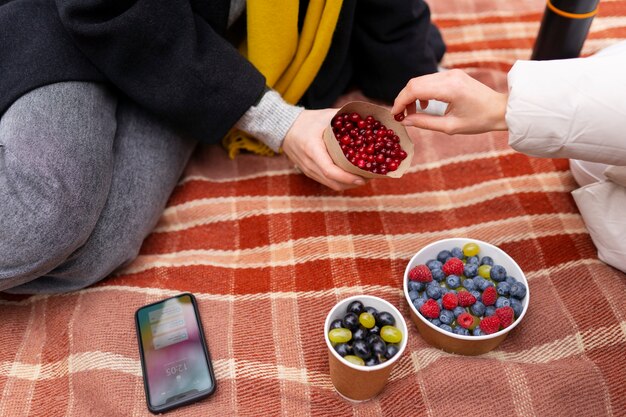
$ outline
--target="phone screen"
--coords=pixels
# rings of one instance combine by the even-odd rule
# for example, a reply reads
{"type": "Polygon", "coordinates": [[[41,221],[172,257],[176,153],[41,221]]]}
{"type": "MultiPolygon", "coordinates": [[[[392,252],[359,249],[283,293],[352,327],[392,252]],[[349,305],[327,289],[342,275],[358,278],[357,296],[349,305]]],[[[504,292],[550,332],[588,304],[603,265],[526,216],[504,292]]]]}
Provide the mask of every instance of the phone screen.
{"type": "Polygon", "coordinates": [[[184,294],[139,308],[136,315],[146,390],[150,409],[159,411],[209,395],[213,391],[215,384],[210,362],[197,312],[195,301],[191,294],[184,294]]]}

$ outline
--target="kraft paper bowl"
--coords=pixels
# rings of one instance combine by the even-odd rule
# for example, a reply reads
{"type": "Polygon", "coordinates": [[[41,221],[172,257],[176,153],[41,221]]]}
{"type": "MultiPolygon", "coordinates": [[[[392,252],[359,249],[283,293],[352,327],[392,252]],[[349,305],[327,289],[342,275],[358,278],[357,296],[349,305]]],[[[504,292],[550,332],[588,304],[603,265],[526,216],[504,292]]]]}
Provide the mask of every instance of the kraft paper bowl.
{"type": "Polygon", "coordinates": [[[465,355],[479,355],[490,351],[497,347],[507,336],[511,331],[521,323],[527,311],[530,298],[530,291],[526,277],[519,266],[506,252],[491,244],[476,239],[462,238],[451,238],[437,241],[425,246],[412,257],[405,270],[403,284],[403,290],[406,300],[409,305],[411,319],[416,326],[422,338],[431,345],[447,352],[465,355]],[[438,253],[443,250],[450,250],[455,247],[461,247],[470,242],[477,243],[480,248],[479,257],[490,256],[496,264],[502,265],[506,270],[508,275],[512,276],[527,287],[527,293],[522,301],[523,309],[519,317],[508,327],[490,335],[474,336],[458,335],[439,328],[422,316],[411,301],[408,292],[408,279],[410,270],[419,264],[423,264],[432,259],[436,259],[438,253]]]}
{"type": "Polygon", "coordinates": [[[328,152],[335,164],[344,170],[355,174],[365,178],[399,178],[410,168],[414,153],[414,145],[408,134],[404,125],[396,121],[387,108],[366,102],[356,101],[345,104],[335,114],[350,113],[356,112],[363,117],[372,116],[398,135],[402,149],[407,153],[407,157],[400,163],[397,170],[389,172],[386,175],[376,174],[361,169],[351,163],[344,155],[330,125],[325,129],[323,137],[328,152]]]}
{"type": "Polygon", "coordinates": [[[384,389],[390,374],[395,364],[403,354],[407,345],[408,334],[406,322],[398,310],[389,302],[378,297],[366,295],[358,295],[341,300],[330,310],[325,321],[324,330],[324,336],[328,350],[330,373],[331,380],[337,392],[345,398],[354,401],[363,401],[368,400],[376,396],[384,389]],[[396,320],[395,326],[402,332],[402,340],[399,345],[399,351],[395,356],[383,363],[373,366],[362,366],[351,363],[341,357],[335,350],[328,337],[330,325],[335,319],[341,319],[346,314],[347,306],[354,300],[360,300],[364,305],[376,308],[379,312],[388,311],[396,320]]]}

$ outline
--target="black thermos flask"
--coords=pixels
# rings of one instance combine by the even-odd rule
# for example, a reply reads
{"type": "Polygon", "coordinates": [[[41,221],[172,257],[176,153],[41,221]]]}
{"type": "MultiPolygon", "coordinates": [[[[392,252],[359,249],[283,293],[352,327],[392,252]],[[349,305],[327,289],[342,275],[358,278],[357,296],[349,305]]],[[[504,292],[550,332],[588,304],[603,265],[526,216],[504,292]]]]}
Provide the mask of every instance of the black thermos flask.
{"type": "Polygon", "coordinates": [[[531,59],[536,60],[562,59],[579,57],[584,42],[587,37],[591,23],[597,11],[599,0],[548,0],[532,54],[531,59]]]}

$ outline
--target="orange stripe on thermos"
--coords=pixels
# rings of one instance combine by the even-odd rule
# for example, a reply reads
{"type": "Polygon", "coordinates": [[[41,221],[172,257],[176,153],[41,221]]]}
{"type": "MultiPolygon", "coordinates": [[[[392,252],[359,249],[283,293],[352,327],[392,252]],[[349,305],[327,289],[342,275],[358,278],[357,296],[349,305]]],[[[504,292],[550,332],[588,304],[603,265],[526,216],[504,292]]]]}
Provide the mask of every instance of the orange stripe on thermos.
{"type": "Polygon", "coordinates": [[[575,58],[579,56],[588,34],[591,23],[598,10],[599,0],[547,0],[546,6],[539,30],[533,49],[531,59],[541,60],[575,58]]]}

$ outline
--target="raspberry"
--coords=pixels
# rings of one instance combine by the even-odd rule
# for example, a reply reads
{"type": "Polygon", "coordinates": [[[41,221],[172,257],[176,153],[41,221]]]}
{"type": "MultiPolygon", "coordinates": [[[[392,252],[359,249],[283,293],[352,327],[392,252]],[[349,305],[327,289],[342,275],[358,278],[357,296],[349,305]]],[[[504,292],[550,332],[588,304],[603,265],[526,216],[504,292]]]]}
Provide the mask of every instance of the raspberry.
{"type": "Polygon", "coordinates": [[[483,318],[480,323],[480,328],[484,334],[492,334],[498,331],[500,327],[500,320],[497,315],[493,315],[495,316],[491,316],[483,318]]]}
{"type": "Polygon", "coordinates": [[[446,275],[455,275],[459,276],[463,274],[464,270],[464,265],[462,261],[458,258],[452,257],[447,260],[444,265],[442,269],[446,275]]]}
{"type": "Polygon", "coordinates": [[[475,297],[470,293],[466,291],[460,291],[457,296],[458,300],[458,304],[462,307],[468,307],[472,305],[476,302],[476,297],[475,297]]]}
{"type": "Polygon", "coordinates": [[[432,274],[429,268],[426,265],[422,264],[416,266],[410,270],[409,275],[409,279],[413,281],[424,282],[432,282],[432,274]]]}
{"type": "Polygon", "coordinates": [[[434,299],[429,299],[420,307],[420,311],[425,317],[435,319],[439,317],[440,311],[439,307],[437,303],[434,299]]]}
{"type": "Polygon", "coordinates": [[[504,307],[500,308],[496,308],[496,315],[500,320],[500,324],[501,324],[503,328],[505,328],[509,326],[513,323],[514,319],[514,310],[510,307],[504,307]]]}
{"type": "Polygon", "coordinates": [[[495,287],[491,286],[489,286],[483,291],[482,298],[482,303],[486,306],[490,306],[495,304],[497,297],[497,293],[495,287]]]}
{"type": "Polygon", "coordinates": [[[454,310],[454,308],[458,306],[458,300],[457,296],[453,293],[446,293],[443,297],[442,302],[443,308],[447,310],[454,310]]]}
{"type": "Polygon", "coordinates": [[[463,327],[463,328],[468,329],[470,328],[474,321],[474,320],[473,316],[468,313],[461,313],[457,318],[457,324],[458,324],[463,327]]]}

